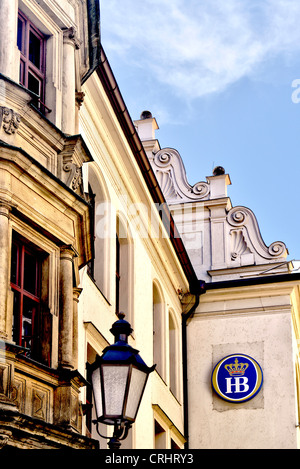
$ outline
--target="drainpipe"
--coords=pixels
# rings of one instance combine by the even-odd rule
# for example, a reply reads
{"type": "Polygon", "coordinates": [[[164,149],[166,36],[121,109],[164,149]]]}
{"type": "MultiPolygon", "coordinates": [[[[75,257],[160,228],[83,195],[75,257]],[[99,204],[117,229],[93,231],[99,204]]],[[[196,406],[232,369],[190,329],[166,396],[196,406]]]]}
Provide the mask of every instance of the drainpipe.
{"type": "Polygon", "coordinates": [[[183,366],[183,399],[184,421],[184,435],[186,439],[185,449],[189,449],[189,424],[188,393],[188,375],[187,368],[188,370],[187,357],[187,325],[188,321],[192,316],[199,304],[200,300],[200,295],[205,294],[205,282],[200,280],[196,292],[191,293],[195,295],[195,301],[193,305],[189,311],[182,313],[182,344],[183,366]]]}

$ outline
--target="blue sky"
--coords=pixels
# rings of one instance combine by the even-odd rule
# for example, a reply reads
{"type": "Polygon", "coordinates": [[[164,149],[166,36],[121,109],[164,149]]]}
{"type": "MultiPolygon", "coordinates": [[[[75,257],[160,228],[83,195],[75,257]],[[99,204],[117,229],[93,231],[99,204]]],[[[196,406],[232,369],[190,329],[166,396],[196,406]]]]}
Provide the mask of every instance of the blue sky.
{"type": "Polygon", "coordinates": [[[102,43],[132,118],[137,120],[143,110],[149,110],[158,121],[159,129],[156,134],[162,147],[172,147],[179,151],[183,159],[190,185],[207,178],[217,164],[223,166],[231,178],[232,184],[227,191],[234,206],[241,205],[250,208],[256,215],[264,241],[268,245],[275,241],[284,241],[289,249],[289,259],[300,259],[300,181],[300,0],[100,0],[102,43]]]}

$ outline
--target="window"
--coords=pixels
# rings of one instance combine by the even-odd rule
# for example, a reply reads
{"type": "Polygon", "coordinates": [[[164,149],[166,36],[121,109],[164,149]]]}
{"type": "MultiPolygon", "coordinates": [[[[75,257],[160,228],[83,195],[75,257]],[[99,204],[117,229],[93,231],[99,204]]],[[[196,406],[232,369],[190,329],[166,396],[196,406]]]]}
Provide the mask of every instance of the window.
{"type": "Polygon", "coordinates": [[[41,32],[37,29],[23,13],[19,13],[18,20],[18,25],[17,44],[20,51],[20,76],[19,80],[22,85],[34,93],[38,96],[35,104],[43,113],[47,109],[44,103],[45,97],[45,55],[46,43],[45,38],[41,32]]]}
{"type": "Polygon", "coordinates": [[[165,310],[164,301],[162,295],[157,286],[158,285],[153,284],[153,361],[156,365],[156,370],[165,381],[165,347],[164,332],[165,310]]]}
{"type": "Polygon", "coordinates": [[[131,325],[134,329],[134,315],[132,298],[133,292],[133,245],[129,230],[125,223],[122,222],[118,217],[117,220],[116,245],[115,249],[116,255],[115,278],[115,313],[122,312],[126,315],[126,320],[131,323],[131,325]]]}
{"type": "Polygon", "coordinates": [[[178,367],[177,346],[177,331],[174,319],[170,310],[169,312],[169,385],[171,390],[175,397],[179,397],[177,395],[178,388],[177,390],[177,371],[178,367]]]}
{"type": "Polygon", "coordinates": [[[93,192],[91,185],[89,183],[89,188],[88,186],[89,191],[86,195],[86,199],[90,206],[90,229],[91,233],[92,257],[87,266],[87,270],[89,275],[92,279],[95,279],[95,242],[96,238],[95,233],[95,195],[93,192]]]}
{"type": "Polygon", "coordinates": [[[14,238],[12,243],[11,266],[11,287],[14,294],[13,315],[13,339],[17,345],[30,349],[29,355],[35,355],[38,347],[39,315],[41,304],[41,271],[42,263],[41,252],[37,250],[29,244],[20,239],[14,238]]]}
{"type": "Polygon", "coordinates": [[[88,169],[84,163],[84,171],[88,172],[88,192],[84,193],[90,206],[90,217],[92,241],[93,257],[88,265],[88,274],[106,299],[109,301],[111,300],[111,283],[109,279],[111,245],[110,219],[111,213],[111,207],[107,196],[107,192],[102,175],[97,167],[91,167],[89,162],[88,169]]]}

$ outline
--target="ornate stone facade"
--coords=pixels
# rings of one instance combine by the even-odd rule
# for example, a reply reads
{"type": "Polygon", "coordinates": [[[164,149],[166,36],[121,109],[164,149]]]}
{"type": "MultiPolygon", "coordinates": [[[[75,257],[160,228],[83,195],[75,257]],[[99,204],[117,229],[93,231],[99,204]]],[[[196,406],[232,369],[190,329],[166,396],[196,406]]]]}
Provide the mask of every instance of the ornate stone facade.
{"type": "Polygon", "coordinates": [[[299,316],[299,274],[293,272],[293,263],[288,260],[288,250],[283,242],[276,241],[267,246],[263,240],[255,214],[248,207],[233,206],[228,195],[228,187],[231,183],[229,176],[222,167],[217,167],[205,181],[192,186],[188,183],[182,159],[176,150],[169,148],[161,149],[154,133],[158,126],[151,114],[147,113],[135,122],[154,172],[162,189],[199,280],[203,280],[203,290],[194,298],[190,295],[183,295],[182,301],[186,312],[183,316],[183,343],[187,362],[184,376],[187,383],[186,395],[189,411],[186,419],[185,434],[189,436],[188,447],[194,449],[299,448],[299,362],[299,316]],[[258,360],[266,377],[265,382],[257,395],[243,404],[227,402],[219,397],[212,389],[211,382],[214,366],[225,357],[237,353],[242,353],[258,360]]]}
{"type": "Polygon", "coordinates": [[[87,28],[86,1],[80,1],[73,5],[67,1],[57,9],[45,9],[41,5],[26,1],[4,0],[0,10],[0,22],[9,25],[1,37],[2,44],[13,44],[9,62],[5,53],[0,57],[0,230],[1,234],[0,259],[1,280],[0,285],[0,438],[2,447],[33,448],[98,448],[98,443],[82,434],[82,408],[79,392],[88,384],[78,369],[78,319],[79,269],[92,258],[89,206],[85,199],[82,184],[82,164],[91,161],[91,156],[78,131],[78,122],[75,103],[80,91],[81,79],[87,71],[88,60],[84,62],[84,54],[79,53],[79,47],[84,46],[87,54],[88,48],[76,33],[77,27],[87,28]],[[43,33],[47,31],[47,70],[57,70],[57,64],[64,65],[54,80],[47,79],[47,106],[39,104],[33,91],[20,85],[13,63],[20,63],[20,52],[17,47],[18,6],[24,15],[22,21],[42,25],[43,33]],[[37,270],[28,271],[29,256],[36,260],[37,270]],[[30,277],[35,275],[37,288],[30,293],[30,277]],[[26,329],[35,331],[35,337],[26,340],[26,329]],[[76,9],[71,16],[64,12],[63,7],[76,9]],[[65,62],[61,61],[60,51],[65,49],[65,62]],[[85,12],[78,23],[80,11],[85,12]],[[63,81],[61,72],[69,78],[63,81]],[[17,276],[12,280],[14,268],[17,276]],[[60,109],[65,113],[63,118],[60,109]]]}

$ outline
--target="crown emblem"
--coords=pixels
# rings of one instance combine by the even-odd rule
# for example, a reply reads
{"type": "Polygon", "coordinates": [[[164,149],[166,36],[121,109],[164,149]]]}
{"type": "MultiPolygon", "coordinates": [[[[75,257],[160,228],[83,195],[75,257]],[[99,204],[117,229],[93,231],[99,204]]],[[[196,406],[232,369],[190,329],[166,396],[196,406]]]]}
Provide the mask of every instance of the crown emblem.
{"type": "Polygon", "coordinates": [[[249,365],[248,363],[239,363],[237,357],[235,360],[235,363],[231,363],[224,366],[230,375],[231,376],[242,376],[246,373],[245,372],[249,365]]]}

